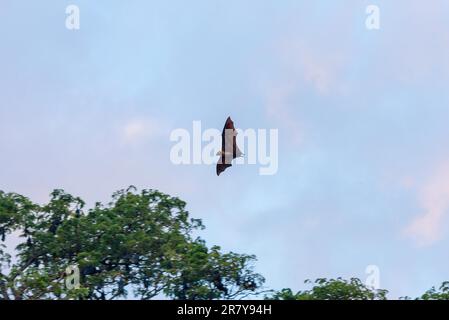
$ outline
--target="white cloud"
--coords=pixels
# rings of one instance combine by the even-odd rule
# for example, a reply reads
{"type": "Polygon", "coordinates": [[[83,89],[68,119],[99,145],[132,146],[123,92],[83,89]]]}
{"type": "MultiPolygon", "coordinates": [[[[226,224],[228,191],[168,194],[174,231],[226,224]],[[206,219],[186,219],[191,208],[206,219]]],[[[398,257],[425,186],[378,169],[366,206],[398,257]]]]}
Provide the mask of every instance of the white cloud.
{"type": "MultiPolygon", "coordinates": [[[[352,10],[335,6],[331,17],[322,20],[319,25],[312,19],[298,19],[296,15],[286,15],[285,22],[281,28],[275,32],[269,42],[268,50],[263,55],[264,68],[259,68],[257,74],[265,104],[265,111],[268,118],[272,120],[285,130],[291,142],[301,144],[305,139],[305,129],[302,121],[298,121],[301,117],[303,111],[318,107],[303,103],[311,98],[324,99],[346,95],[348,91],[348,82],[346,78],[346,69],[351,64],[352,45],[350,32],[354,26],[350,23],[352,10]],[[330,38],[325,30],[332,30],[335,36],[330,38]],[[316,28],[316,32],[310,34],[310,28],[316,28]],[[265,62],[270,60],[270,64],[265,62]]],[[[314,10],[315,4],[305,4],[305,9],[314,10]]]]}
{"type": "Polygon", "coordinates": [[[288,86],[282,87],[268,89],[266,100],[267,98],[265,110],[266,109],[267,116],[274,119],[288,130],[289,137],[289,141],[295,144],[300,144],[302,140],[302,133],[299,122],[292,112],[288,105],[290,96],[292,93],[293,88],[288,86]]]}
{"type": "Polygon", "coordinates": [[[442,231],[446,216],[449,212],[449,164],[445,164],[437,169],[426,183],[419,189],[418,194],[419,202],[423,210],[423,214],[414,218],[407,226],[404,231],[406,235],[414,239],[418,245],[423,246],[432,245],[443,237],[442,231]]]}
{"type": "Polygon", "coordinates": [[[304,45],[293,43],[285,46],[284,52],[285,60],[289,63],[289,67],[297,74],[298,80],[302,80],[318,93],[320,95],[326,95],[339,90],[339,84],[341,80],[341,75],[340,73],[343,65],[343,61],[337,52],[324,51],[317,48],[312,49],[310,45],[304,45]]]}
{"type": "Polygon", "coordinates": [[[137,144],[160,137],[165,133],[168,132],[165,123],[157,119],[149,118],[138,118],[127,121],[120,129],[121,142],[126,145],[132,145],[137,144]]]}

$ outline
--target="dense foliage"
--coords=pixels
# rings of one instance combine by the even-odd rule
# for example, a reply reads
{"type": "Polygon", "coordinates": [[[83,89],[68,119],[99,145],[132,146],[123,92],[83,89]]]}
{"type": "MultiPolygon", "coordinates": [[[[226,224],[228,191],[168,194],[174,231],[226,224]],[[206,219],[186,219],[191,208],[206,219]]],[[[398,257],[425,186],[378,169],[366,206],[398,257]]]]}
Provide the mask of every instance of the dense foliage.
{"type": "Polygon", "coordinates": [[[387,290],[378,290],[370,288],[363,284],[360,279],[354,278],[347,280],[341,278],[333,279],[320,278],[314,281],[306,280],[304,283],[314,285],[310,290],[299,291],[295,293],[290,289],[284,289],[267,298],[267,299],[282,300],[386,300],[387,290]]]}
{"type": "Polygon", "coordinates": [[[251,255],[221,252],[218,246],[209,248],[201,238],[192,238],[192,232],[204,228],[200,220],[190,218],[183,201],[154,190],[144,190],[140,193],[132,187],[116,192],[107,206],[97,202],[94,208],[84,211],[84,201],[61,190],[54,191],[48,204],[39,205],[18,194],[0,192],[0,299],[102,299],[129,298],[148,299],[163,295],[174,299],[232,299],[256,293],[264,282],[263,277],[253,271],[252,267],[255,257],[251,255]],[[66,286],[66,268],[74,265],[79,271],[79,286],[66,286]],[[6,252],[5,240],[12,234],[22,239],[15,248],[16,259],[6,252]]]}

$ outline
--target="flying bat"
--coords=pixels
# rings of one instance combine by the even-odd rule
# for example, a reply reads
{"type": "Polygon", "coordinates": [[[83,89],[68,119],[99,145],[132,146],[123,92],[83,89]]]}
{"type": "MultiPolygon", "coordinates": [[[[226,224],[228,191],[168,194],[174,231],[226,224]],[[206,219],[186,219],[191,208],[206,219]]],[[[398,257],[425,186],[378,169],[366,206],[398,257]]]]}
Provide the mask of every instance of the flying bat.
{"type": "Polygon", "coordinates": [[[237,132],[235,129],[234,124],[230,117],[228,117],[224,126],[222,134],[222,149],[217,153],[220,157],[216,166],[216,172],[218,176],[229,167],[232,166],[231,161],[236,158],[244,155],[237,146],[236,141],[237,132]]]}

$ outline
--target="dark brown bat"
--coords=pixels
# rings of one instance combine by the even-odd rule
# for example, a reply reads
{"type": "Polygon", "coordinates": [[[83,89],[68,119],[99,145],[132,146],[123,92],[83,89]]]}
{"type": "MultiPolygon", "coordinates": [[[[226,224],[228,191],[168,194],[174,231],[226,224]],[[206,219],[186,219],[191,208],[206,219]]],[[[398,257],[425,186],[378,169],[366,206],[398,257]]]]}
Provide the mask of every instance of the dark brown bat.
{"type": "Polygon", "coordinates": [[[231,161],[236,158],[244,155],[237,146],[236,141],[237,132],[235,129],[234,124],[230,117],[228,117],[224,126],[222,134],[222,149],[216,154],[221,156],[217,164],[216,169],[217,176],[218,176],[229,167],[232,166],[231,161]]]}

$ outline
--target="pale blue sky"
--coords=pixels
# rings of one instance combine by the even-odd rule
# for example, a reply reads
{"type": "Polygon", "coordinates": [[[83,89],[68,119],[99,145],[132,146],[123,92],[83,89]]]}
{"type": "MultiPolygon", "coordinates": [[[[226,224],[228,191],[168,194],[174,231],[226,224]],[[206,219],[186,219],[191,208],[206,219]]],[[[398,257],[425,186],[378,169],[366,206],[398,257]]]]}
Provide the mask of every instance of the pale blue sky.
{"type": "Polygon", "coordinates": [[[446,0],[346,1],[177,1],[45,0],[41,1],[1,0],[0,11],[0,190],[20,192],[36,201],[46,202],[51,189],[63,188],[92,202],[107,201],[114,191],[132,184],[142,188],[156,188],[186,200],[192,216],[203,219],[207,229],[200,234],[210,245],[219,244],[226,250],[258,255],[257,267],[271,288],[303,288],[304,278],[365,276],[366,265],[379,265],[381,286],[391,291],[391,297],[419,294],[449,278],[448,234],[449,192],[449,4],[446,0]],[[174,166],[169,159],[169,133],[176,128],[191,128],[193,120],[201,120],[204,128],[220,128],[229,114],[239,128],[275,128],[279,130],[279,172],[273,176],[258,176],[258,166],[235,166],[217,179],[213,166],[174,166]],[[65,6],[76,3],[81,11],[81,30],[72,32],[65,28],[65,6]],[[365,7],[371,3],[380,6],[381,30],[369,31],[365,28],[365,7]]]}

